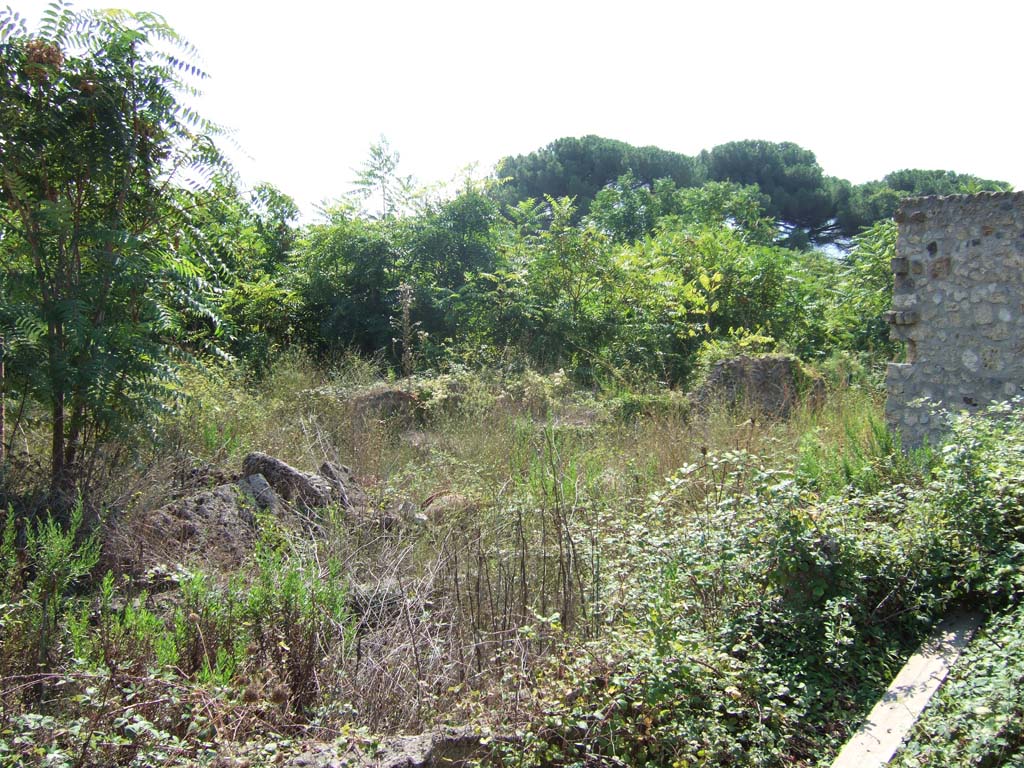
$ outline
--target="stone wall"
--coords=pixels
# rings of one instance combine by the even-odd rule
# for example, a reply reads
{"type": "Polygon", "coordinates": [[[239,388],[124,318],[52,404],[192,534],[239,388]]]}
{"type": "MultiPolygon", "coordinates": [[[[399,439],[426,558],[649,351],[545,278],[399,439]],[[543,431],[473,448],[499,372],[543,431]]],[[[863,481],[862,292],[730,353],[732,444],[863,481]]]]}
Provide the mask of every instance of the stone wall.
{"type": "Polygon", "coordinates": [[[891,425],[901,431],[905,447],[919,446],[926,438],[934,441],[944,429],[946,419],[934,409],[949,412],[975,409],[993,401],[1008,400],[1022,393],[1024,382],[1024,193],[986,193],[975,195],[907,199],[895,216],[899,229],[896,258],[892,261],[895,283],[892,311],[887,313],[893,338],[906,342],[906,362],[888,364],[886,414],[891,425]]]}

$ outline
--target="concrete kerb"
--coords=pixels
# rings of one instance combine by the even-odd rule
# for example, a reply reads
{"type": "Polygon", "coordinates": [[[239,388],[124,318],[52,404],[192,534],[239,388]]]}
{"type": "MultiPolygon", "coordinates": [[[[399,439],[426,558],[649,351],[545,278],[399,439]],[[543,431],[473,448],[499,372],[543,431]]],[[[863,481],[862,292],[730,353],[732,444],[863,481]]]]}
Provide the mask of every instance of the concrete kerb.
{"type": "Polygon", "coordinates": [[[979,613],[956,613],[947,617],[905,665],[893,680],[887,691],[872,710],[866,721],[847,743],[832,764],[832,768],[880,768],[890,761],[932,697],[945,680],[948,673],[985,618],[979,613]]]}

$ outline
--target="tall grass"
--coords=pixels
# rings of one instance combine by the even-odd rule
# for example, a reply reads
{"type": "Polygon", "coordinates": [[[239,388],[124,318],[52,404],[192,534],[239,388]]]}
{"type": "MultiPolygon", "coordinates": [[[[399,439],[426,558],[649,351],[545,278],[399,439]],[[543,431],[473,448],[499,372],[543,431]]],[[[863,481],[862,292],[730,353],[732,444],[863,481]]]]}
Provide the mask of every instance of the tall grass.
{"type": "MultiPolygon", "coordinates": [[[[878,399],[865,387],[836,386],[822,407],[801,406],[786,422],[728,409],[692,414],[679,393],[576,390],[562,375],[544,376],[528,371],[509,376],[456,370],[440,376],[389,381],[375,365],[354,357],[326,371],[299,357],[290,357],[256,383],[230,370],[185,373],[186,399],[167,413],[108,490],[110,527],[127,511],[143,515],[177,494],[230,478],[250,450],[264,451],[311,472],[325,460],[350,465],[366,489],[372,509],[357,518],[340,510],[324,510],[317,537],[287,532],[264,520],[258,552],[236,574],[216,572],[209,563],[192,562],[160,583],[171,597],[155,595],[153,577],[134,572],[102,582],[98,635],[91,614],[79,608],[67,622],[76,654],[64,658],[67,670],[86,662],[91,675],[131,671],[222,699],[207,706],[203,727],[241,739],[261,728],[328,735],[353,720],[377,732],[408,731],[486,711],[504,722],[522,723],[536,713],[538,692],[551,684],[552,662],[621,631],[635,582],[682,583],[688,574],[664,572],[645,560],[629,562],[627,545],[669,535],[668,518],[649,519],[653,498],[680,467],[708,464],[708,455],[749,456],[797,475],[809,493],[827,495],[848,480],[864,487],[911,476],[880,422],[878,399]],[[418,398],[416,419],[368,416],[354,409],[353,396],[382,387],[398,387],[418,398]]],[[[730,579],[722,577],[699,594],[724,608],[730,579]]],[[[173,737],[168,718],[184,714],[178,696],[167,710],[151,713],[173,737]]],[[[120,693],[110,691],[102,706],[117,710],[120,693]]]]}

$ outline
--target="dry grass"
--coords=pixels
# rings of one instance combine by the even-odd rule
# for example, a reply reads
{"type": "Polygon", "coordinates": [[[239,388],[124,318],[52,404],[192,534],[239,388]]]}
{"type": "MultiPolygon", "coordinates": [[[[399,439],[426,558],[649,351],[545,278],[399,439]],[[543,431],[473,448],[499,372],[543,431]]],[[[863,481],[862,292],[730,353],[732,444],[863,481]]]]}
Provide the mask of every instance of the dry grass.
{"type": "Polygon", "coordinates": [[[806,436],[841,447],[878,407],[871,392],[845,387],[834,391],[822,408],[800,407],[788,421],[770,421],[733,411],[715,411],[690,418],[681,407],[653,408],[649,414],[621,419],[615,399],[572,390],[562,378],[528,374],[510,382],[467,374],[393,384],[419,394],[422,420],[411,426],[402,419],[370,418],[353,411],[348,395],[384,383],[375,368],[359,361],[327,373],[298,358],[283,363],[256,387],[230,373],[187,374],[184,383],[191,396],[178,411],[166,415],[130,465],[108,485],[107,499],[123,512],[143,516],[173,496],[238,473],[243,455],[257,449],[309,471],[327,460],[351,466],[378,510],[406,502],[428,521],[385,529],[369,521],[356,522],[328,514],[322,539],[296,542],[295,551],[318,562],[339,561],[348,583],[354,625],[324,646],[307,715],[316,714],[321,725],[356,720],[377,731],[408,731],[451,718],[470,707],[500,709],[516,722],[538,671],[551,654],[602,632],[607,585],[601,583],[602,531],[624,510],[640,506],[678,466],[698,461],[705,451],[739,449],[762,456],[776,465],[793,463],[806,436]]]}

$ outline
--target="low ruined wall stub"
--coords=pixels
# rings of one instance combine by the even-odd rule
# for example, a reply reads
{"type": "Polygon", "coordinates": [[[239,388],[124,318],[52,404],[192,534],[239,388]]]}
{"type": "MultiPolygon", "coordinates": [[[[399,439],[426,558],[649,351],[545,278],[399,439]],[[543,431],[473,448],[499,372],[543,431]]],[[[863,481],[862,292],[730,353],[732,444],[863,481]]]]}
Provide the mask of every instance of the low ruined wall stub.
{"type": "Polygon", "coordinates": [[[906,342],[906,362],[889,364],[886,378],[887,397],[886,412],[890,425],[902,432],[905,447],[939,439],[946,424],[933,410],[951,411],[974,410],[991,402],[1006,400],[1024,393],[1024,193],[984,193],[976,195],[906,199],[895,217],[899,225],[897,256],[892,263],[895,280],[892,310],[887,314],[893,338],[906,342]]]}

